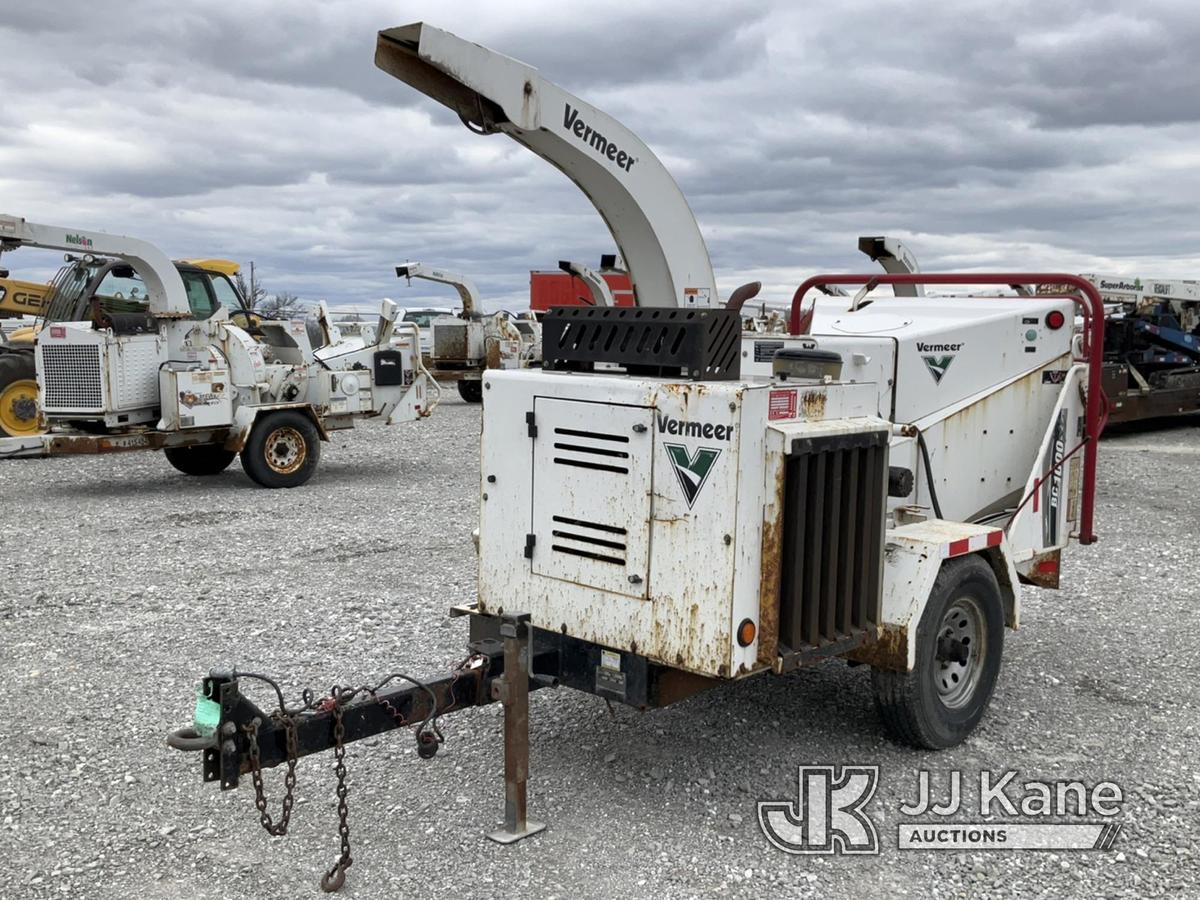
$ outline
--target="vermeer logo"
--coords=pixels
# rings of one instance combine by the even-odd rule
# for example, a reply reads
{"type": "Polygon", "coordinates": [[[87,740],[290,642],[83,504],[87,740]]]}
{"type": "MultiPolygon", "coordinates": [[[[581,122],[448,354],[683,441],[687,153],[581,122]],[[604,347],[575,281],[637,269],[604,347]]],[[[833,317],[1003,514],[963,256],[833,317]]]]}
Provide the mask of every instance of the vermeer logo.
{"type": "Polygon", "coordinates": [[[940,383],[954,358],[953,353],[941,356],[923,356],[922,358],[936,383],[940,383]]]}
{"type": "Polygon", "coordinates": [[[659,433],[725,441],[730,441],[734,430],[734,425],[725,425],[696,421],[685,421],[659,414],[657,420],[659,433]]]}
{"type": "Polygon", "coordinates": [[[964,343],[926,343],[918,341],[916,347],[935,382],[940,384],[956,353],[962,349],[964,343]]]}
{"type": "Polygon", "coordinates": [[[690,510],[693,505],[722,451],[714,448],[699,448],[692,454],[684,445],[668,443],[664,444],[690,510]]]}
{"type": "Polygon", "coordinates": [[[613,162],[619,167],[628,172],[637,160],[593,128],[579,117],[579,111],[568,104],[564,106],[564,127],[601,156],[613,162]]]}

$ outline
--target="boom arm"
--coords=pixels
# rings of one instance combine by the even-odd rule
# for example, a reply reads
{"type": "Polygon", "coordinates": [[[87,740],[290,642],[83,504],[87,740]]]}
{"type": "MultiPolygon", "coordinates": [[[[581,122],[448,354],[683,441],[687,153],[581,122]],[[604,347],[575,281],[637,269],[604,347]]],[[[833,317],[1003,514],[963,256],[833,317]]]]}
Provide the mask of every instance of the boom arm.
{"type": "MultiPolygon", "coordinates": [[[[879,263],[884,270],[890,274],[917,274],[921,271],[915,257],[901,241],[887,236],[860,236],[858,240],[858,249],[870,257],[872,261],[879,263]]],[[[924,296],[924,286],[919,284],[892,284],[895,296],[911,297],[924,296]]]]}
{"type": "Polygon", "coordinates": [[[464,318],[470,318],[482,310],[479,294],[473,282],[463,275],[434,268],[418,262],[397,266],[395,270],[398,277],[423,279],[446,284],[454,287],[460,296],[463,308],[464,318]]]}
{"type": "Polygon", "coordinates": [[[581,280],[588,288],[592,297],[593,305],[600,307],[612,307],[616,305],[611,289],[603,276],[583,264],[570,261],[559,261],[559,269],[581,280]]]}
{"type": "Polygon", "coordinates": [[[378,67],[455,111],[467,126],[480,134],[502,132],[560,169],[586,194],[606,223],[627,265],[637,304],[644,306],[716,306],[718,300],[710,258],[698,225],[678,185],[650,149],[620,122],[541,77],[532,67],[422,22],[379,32],[375,60],[378,67]]]}
{"type": "Polygon", "coordinates": [[[150,314],[158,318],[191,319],[191,312],[183,282],[174,264],[162,251],[147,242],[123,236],[31,223],[20,217],[0,215],[0,246],[7,249],[24,246],[78,253],[83,252],[124,259],[131,263],[143,280],[147,290],[150,314]]]}

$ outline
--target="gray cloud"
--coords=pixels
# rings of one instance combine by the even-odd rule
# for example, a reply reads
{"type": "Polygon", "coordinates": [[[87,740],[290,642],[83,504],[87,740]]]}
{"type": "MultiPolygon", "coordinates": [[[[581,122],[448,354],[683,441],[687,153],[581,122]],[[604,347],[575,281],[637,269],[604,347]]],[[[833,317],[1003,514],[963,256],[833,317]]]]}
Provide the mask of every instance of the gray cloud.
{"type": "MultiPolygon", "coordinates": [[[[760,277],[781,297],[811,271],[867,266],[853,248],[857,233],[892,232],[908,240],[928,270],[953,266],[1104,270],[1196,277],[1200,266],[1194,209],[1200,190],[1200,99],[1191,58],[1200,23],[1190,3],[977,2],[897,5],[858,0],[826,6],[740,2],[706,7],[678,2],[579,9],[548,2],[396,5],[382,2],[194,4],[148,0],[106,4],[14,4],[0,22],[0,52],[6,71],[0,109],[0,212],[150,237],[174,255],[210,254],[255,261],[267,287],[362,306],[388,295],[411,303],[448,302],[450,294],[437,286],[397,283],[391,268],[400,259],[419,259],[466,271],[496,305],[518,306],[527,299],[529,271],[568,257],[592,260],[612,248],[606,229],[587,201],[562,175],[501,136],[473,137],[448,112],[373,67],[375,32],[421,18],[520,59],[620,118],[652,145],[678,179],[705,233],[723,287],[760,277]]],[[[54,262],[36,255],[5,257],[7,266],[49,274],[54,262]]]]}

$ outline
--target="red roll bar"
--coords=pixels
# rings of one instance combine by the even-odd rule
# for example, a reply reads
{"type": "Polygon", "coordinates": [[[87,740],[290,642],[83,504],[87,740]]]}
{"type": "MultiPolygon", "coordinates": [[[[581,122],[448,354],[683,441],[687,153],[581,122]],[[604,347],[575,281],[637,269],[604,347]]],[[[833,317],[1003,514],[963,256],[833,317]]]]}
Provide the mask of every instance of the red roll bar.
{"type": "Polygon", "coordinates": [[[1078,539],[1081,544],[1092,544],[1096,539],[1093,529],[1098,438],[1104,426],[1106,403],[1102,389],[1102,370],[1104,315],[1103,302],[1096,288],[1088,281],[1076,275],[1048,273],[905,273],[901,274],[829,274],[813,276],[798,286],[792,300],[789,322],[790,334],[802,333],[802,299],[808,291],[818,286],[839,285],[884,285],[907,284],[936,285],[1067,285],[1080,291],[1066,296],[1082,308],[1084,317],[1083,344],[1083,361],[1087,362],[1088,372],[1083,478],[1079,534],[1078,539]]]}

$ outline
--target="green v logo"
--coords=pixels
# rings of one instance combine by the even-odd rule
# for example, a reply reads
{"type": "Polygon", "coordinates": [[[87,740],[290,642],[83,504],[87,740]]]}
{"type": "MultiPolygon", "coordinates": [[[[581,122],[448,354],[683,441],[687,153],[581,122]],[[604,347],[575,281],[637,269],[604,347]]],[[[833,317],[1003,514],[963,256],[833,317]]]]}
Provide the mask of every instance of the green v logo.
{"type": "Polygon", "coordinates": [[[709,474],[722,451],[718,449],[706,448],[698,448],[693,455],[689,453],[688,448],[681,444],[664,443],[689,508],[692,507],[709,474]]]}
{"type": "Polygon", "coordinates": [[[922,358],[936,383],[940,383],[953,360],[954,356],[951,354],[938,357],[936,356],[923,356],[922,358]]]}

